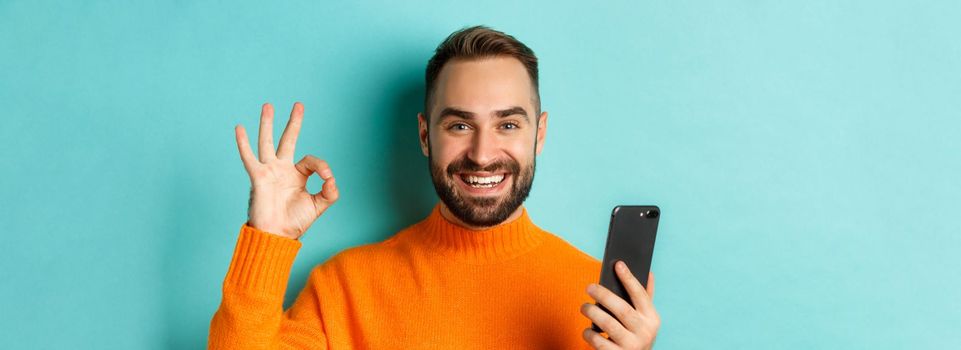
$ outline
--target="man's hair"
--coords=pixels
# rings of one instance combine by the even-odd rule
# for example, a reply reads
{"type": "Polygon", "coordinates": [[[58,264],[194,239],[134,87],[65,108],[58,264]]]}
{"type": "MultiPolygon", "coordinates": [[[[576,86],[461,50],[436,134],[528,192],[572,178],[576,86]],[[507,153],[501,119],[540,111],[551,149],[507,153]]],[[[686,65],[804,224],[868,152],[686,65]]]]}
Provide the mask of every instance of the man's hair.
{"type": "Polygon", "coordinates": [[[536,115],[540,115],[540,103],[538,81],[538,71],[537,58],[532,50],[512,36],[485,26],[474,26],[461,29],[452,33],[437,47],[433,56],[429,61],[426,70],[426,89],[424,111],[425,116],[429,119],[431,102],[436,86],[436,80],[444,65],[449,61],[457,59],[463,59],[467,60],[503,56],[513,57],[518,60],[525,66],[532,84],[533,103],[536,115]]]}

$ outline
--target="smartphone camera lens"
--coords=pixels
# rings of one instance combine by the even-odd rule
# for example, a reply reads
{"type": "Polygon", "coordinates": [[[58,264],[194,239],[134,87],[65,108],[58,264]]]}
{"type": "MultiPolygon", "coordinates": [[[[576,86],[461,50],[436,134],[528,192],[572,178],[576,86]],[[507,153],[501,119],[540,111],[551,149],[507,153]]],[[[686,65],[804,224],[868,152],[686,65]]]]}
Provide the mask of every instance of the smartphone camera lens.
{"type": "Polygon", "coordinates": [[[656,218],[659,216],[659,212],[656,210],[649,210],[642,214],[644,215],[641,215],[651,219],[656,218]]]}

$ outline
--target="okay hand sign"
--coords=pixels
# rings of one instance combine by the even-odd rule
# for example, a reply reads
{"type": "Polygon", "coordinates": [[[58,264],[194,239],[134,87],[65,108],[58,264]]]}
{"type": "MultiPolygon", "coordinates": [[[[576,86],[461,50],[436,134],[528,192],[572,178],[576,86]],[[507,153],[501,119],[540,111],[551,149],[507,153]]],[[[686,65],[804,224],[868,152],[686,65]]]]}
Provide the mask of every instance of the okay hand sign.
{"type": "Polygon", "coordinates": [[[299,239],[313,222],[336,201],[339,195],[331,169],[326,162],[309,154],[294,165],[293,161],[296,141],[302,124],[304,107],[298,101],[294,106],[276,152],[274,148],[272,128],[273,124],[273,107],[268,103],[262,106],[258,144],[259,160],[252,152],[246,131],[242,125],[237,125],[235,129],[237,145],[242,161],[251,181],[251,190],[248,214],[248,225],[263,231],[293,239],[299,239]],[[307,191],[306,184],[309,176],[316,172],[324,181],[320,192],[312,194],[307,191]]]}

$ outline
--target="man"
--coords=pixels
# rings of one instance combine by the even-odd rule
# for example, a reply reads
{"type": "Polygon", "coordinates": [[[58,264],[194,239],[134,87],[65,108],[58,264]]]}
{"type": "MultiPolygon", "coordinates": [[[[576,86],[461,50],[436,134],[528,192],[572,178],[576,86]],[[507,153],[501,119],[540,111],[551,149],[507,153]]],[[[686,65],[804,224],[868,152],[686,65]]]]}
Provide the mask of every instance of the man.
{"type": "Polygon", "coordinates": [[[272,137],[273,108],[267,103],[262,108],[259,137],[259,159],[252,153],[244,127],[236,126],[238,148],[252,184],[248,221],[243,226],[223,287],[223,300],[211,323],[209,348],[402,349],[562,349],[591,347],[598,349],[650,349],[659,326],[659,318],[651,302],[654,291],[653,273],[646,291],[621,263],[616,271],[631,294],[633,305],[593,282],[599,277],[601,263],[558,237],[533,225],[523,205],[534,178],[535,158],[542,150],[547,128],[547,113],[541,111],[538,89],[537,60],[532,50],[509,35],[481,26],[458,30],[440,44],[427,66],[425,110],[418,115],[420,144],[440,200],[426,219],[404,229],[382,242],[346,249],[314,268],[294,304],[286,312],[281,308],[290,270],[305,230],[340,197],[334,176],[326,162],[308,155],[294,165],[294,148],[303,118],[303,105],[296,103],[275,153],[272,137]],[[319,193],[306,192],[307,178],[315,172],[325,181],[319,193]],[[590,330],[591,321],[599,325],[609,337],[590,330]],[[613,316],[602,311],[594,301],[612,311],[613,316]]]}

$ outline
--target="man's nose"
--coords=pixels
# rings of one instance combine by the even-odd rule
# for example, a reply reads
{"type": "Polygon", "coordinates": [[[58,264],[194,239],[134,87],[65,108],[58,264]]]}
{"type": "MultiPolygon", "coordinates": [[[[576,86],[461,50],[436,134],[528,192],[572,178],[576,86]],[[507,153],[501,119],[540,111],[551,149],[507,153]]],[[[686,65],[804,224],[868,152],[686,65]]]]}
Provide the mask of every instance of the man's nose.
{"type": "Polygon", "coordinates": [[[498,150],[496,136],[493,132],[485,130],[480,130],[474,134],[470,151],[468,155],[473,161],[483,167],[489,164],[496,159],[498,150]]]}

